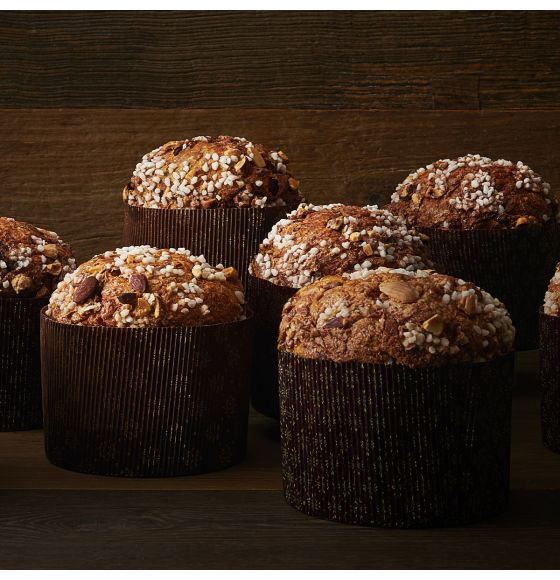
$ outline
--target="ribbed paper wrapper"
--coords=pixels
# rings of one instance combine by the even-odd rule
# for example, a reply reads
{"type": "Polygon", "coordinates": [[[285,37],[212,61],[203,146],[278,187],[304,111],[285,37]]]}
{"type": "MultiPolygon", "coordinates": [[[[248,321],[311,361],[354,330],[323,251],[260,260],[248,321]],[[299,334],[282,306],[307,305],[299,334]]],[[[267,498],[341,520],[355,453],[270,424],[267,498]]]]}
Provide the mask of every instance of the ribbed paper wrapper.
{"type": "Polygon", "coordinates": [[[248,420],[252,333],[252,319],[233,323],[198,327],[175,327],[135,329],[77,326],[55,322],[43,313],[41,320],[41,343],[46,457],[55,465],[75,471],[113,476],[154,477],[187,475],[222,469],[242,461],[245,456],[248,420]]]}
{"type": "Polygon", "coordinates": [[[538,321],[539,311],[548,283],[554,272],[556,264],[560,257],[560,230],[556,224],[541,227],[495,230],[449,230],[433,228],[417,228],[431,238],[427,242],[432,252],[434,261],[440,265],[442,272],[474,283],[504,303],[510,312],[516,331],[516,349],[523,350],[538,348],[538,321]]]}
{"type": "Polygon", "coordinates": [[[560,318],[556,316],[550,316],[540,312],[540,368],[541,390],[541,419],[543,443],[549,449],[560,454],[560,318]]]}
{"type": "Polygon", "coordinates": [[[203,254],[210,264],[215,265],[221,263],[226,267],[233,266],[237,269],[245,286],[250,262],[257,252],[260,244],[268,234],[274,224],[285,216],[294,207],[236,208],[210,209],[156,209],[135,207],[124,203],[124,214],[123,246],[146,244],[162,248],[174,248],[183,247],[198,255],[203,254]]]}
{"type": "Polygon", "coordinates": [[[431,369],[412,369],[398,365],[379,365],[304,359],[281,351],[279,355],[281,413],[282,469],[285,497],[290,505],[310,515],[351,524],[410,528],[461,525],[483,519],[503,511],[508,501],[509,485],[511,403],[514,356],[510,355],[492,362],[431,369]]]}
{"type": "Polygon", "coordinates": [[[49,299],[28,299],[0,298],[0,431],[12,431],[42,428],[42,420],[39,333],[40,312],[49,299]]]}
{"type": "Polygon", "coordinates": [[[278,358],[277,343],[282,312],[285,303],[296,293],[297,289],[279,286],[268,281],[250,275],[248,285],[255,321],[255,334],[251,392],[252,406],[261,413],[272,418],[279,419],[278,370],[278,358]]]}

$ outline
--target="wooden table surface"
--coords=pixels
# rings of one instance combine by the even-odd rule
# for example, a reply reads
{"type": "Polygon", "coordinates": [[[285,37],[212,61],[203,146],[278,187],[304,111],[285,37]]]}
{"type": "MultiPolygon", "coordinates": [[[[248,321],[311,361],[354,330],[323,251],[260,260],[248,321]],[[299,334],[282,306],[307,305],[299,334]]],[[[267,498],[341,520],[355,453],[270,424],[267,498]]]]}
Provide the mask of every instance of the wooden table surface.
{"type": "Polygon", "coordinates": [[[257,414],[252,414],[248,455],[243,465],[212,474],[189,477],[144,480],[111,478],[76,474],[51,466],[44,457],[41,431],[0,434],[0,568],[417,568],[559,568],[560,564],[560,457],[542,448],[540,441],[538,388],[536,378],[537,352],[519,354],[513,413],[511,503],[506,513],[485,522],[461,528],[417,530],[401,530],[355,527],[310,518],[292,509],[283,501],[279,468],[278,424],[257,414]]]}

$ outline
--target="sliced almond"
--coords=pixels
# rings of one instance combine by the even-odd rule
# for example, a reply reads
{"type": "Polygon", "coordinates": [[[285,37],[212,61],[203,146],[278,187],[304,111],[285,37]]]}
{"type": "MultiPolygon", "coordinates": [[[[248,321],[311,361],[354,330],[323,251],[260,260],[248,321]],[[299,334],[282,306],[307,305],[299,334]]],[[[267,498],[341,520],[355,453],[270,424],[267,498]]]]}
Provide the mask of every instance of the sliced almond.
{"type": "Polygon", "coordinates": [[[253,154],[253,161],[256,166],[260,168],[265,167],[265,162],[262,156],[258,150],[254,148],[252,148],[248,151],[253,154]]]}
{"type": "Polygon", "coordinates": [[[19,274],[12,278],[11,283],[13,290],[18,294],[32,287],[33,283],[31,278],[23,274],[19,274]]]}
{"type": "Polygon", "coordinates": [[[440,336],[444,329],[444,319],[438,314],[436,314],[423,322],[422,327],[425,330],[435,336],[440,336]]]}
{"type": "Polygon", "coordinates": [[[292,177],[289,177],[288,180],[289,185],[291,189],[296,190],[298,189],[299,185],[299,181],[292,177]]]}
{"type": "Polygon", "coordinates": [[[417,290],[414,287],[402,280],[396,279],[383,282],[379,285],[379,289],[390,298],[402,303],[412,303],[417,301],[419,297],[417,290]]]}
{"type": "Polygon", "coordinates": [[[421,198],[418,193],[414,193],[412,196],[412,201],[415,205],[419,206],[420,204],[421,198]]]}
{"type": "Polygon", "coordinates": [[[233,148],[231,148],[224,151],[224,155],[228,157],[234,157],[232,156],[239,157],[241,156],[241,152],[239,149],[233,148]]]}
{"type": "Polygon", "coordinates": [[[161,310],[159,298],[156,295],[156,299],[154,309],[154,316],[155,318],[159,318],[161,313],[161,310]]]}
{"type": "Polygon", "coordinates": [[[370,244],[365,244],[363,247],[363,249],[364,253],[368,256],[372,256],[374,252],[373,249],[370,244]]]}
{"type": "Polygon", "coordinates": [[[243,157],[235,164],[234,168],[236,172],[240,172],[245,165],[247,161],[247,157],[243,157]]]}
{"type": "Polygon", "coordinates": [[[46,257],[54,259],[58,257],[58,248],[56,244],[48,244],[44,246],[43,253],[46,257]]]}
{"type": "Polygon", "coordinates": [[[477,299],[476,295],[470,295],[461,300],[460,305],[463,309],[469,316],[475,314],[477,309],[477,299]]]}

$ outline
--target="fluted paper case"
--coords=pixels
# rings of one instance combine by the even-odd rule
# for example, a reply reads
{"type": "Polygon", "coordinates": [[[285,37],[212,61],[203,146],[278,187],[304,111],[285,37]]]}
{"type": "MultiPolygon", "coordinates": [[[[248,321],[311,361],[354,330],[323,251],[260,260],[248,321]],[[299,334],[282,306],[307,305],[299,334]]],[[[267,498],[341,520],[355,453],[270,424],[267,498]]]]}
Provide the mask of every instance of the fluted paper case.
{"type": "Polygon", "coordinates": [[[278,358],[277,343],[283,307],[288,300],[296,293],[297,289],[279,286],[265,280],[250,275],[248,283],[255,322],[253,367],[251,387],[251,399],[253,407],[261,413],[272,418],[279,419],[278,370],[278,358]]]}
{"type": "Polygon", "coordinates": [[[281,416],[282,470],[285,497],[290,505],[310,515],[351,524],[397,527],[453,526],[478,521],[503,511],[507,505],[509,490],[511,395],[513,376],[513,355],[485,363],[413,370],[404,366],[333,362],[301,358],[285,352],[279,352],[281,416]]]}
{"type": "Polygon", "coordinates": [[[416,228],[430,237],[427,243],[432,253],[433,259],[441,268],[441,272],[472,282],[506,304],[516,330],[516,349],[523,350],[538,348],[538,329],[539,311],[548,283],[554,272],[556,263],[560,258],[560,228],[554,224],[543,227],[533,227],[514,229],[476,230],[450,230],[435,228],[416,228]]]}
{"type": "Polygon", "coordinates": [[[40,311],[49,299],[30,299],[0,298],[0,431],[14,431],[40,428],[42,423],[39,333],[40,311]]]}
{"type": "Polygon", "coordinates": [[[115,328],[68,325],[53,321],[43,312],[41,319],[41,344],[46,457],[54,464],[70,470],[105,475],[143,477],[179,476],[212,471],[236,464],[244,458],[247,438],[252,330],[252,318],[229,324],[194,327],[115,328]]]}
{"type": "Polygon", "coordinates": [[[540,359],[541,399],[541,419],[543,443],[550,450],[560,454],[560,318],[556,316],[550,316],[540,312],[540,344],[541,348],[540,359]]]}
{"type": "Polygon", "coordinates": [[[256,253],[262,240],[266,237],[274,224],[294,208],[290,207],[193,209],[159,209],[135,207],[124,203],[124,215],[123,246],[146,244],[161,248],[174,248],[183,247],[198,255],[203,254],[209,263],[213,265],[221,263],[225,266],[234,266],[238,271],[245,287],[247,281],[249,264],[256,253]]]}

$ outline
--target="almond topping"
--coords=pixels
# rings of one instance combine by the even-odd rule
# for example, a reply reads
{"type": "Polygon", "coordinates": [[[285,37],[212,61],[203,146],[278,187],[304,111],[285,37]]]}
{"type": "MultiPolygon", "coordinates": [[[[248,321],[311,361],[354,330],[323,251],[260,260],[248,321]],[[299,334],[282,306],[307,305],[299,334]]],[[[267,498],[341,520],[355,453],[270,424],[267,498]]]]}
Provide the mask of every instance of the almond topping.
{"type": "Polygon", "coordinates": [[[236,172],[240,172],[246,163],[247,159],[245,156],[238,161],[234,167],[234,168],[236,172]]]}
{"type": "Polygon", "coordinates": [[[260,168],[265,167],[265,162],[262,156],[258,150],[254,148],[252,148],[248,151],[253,154],[253,161],[256,166],[260,168]]]}
{"type": "Polygon", "coordinates": [[[297,190],[299,186],[299,181],[292,177],[291,176],[288,180],[289,185],[293,190],[297,190]]]}
{"type": "Polygon", "coordinates": [[[57,244],[48,244],[44,246],[43,253],[46,257],[54,259],[57,258],[58,254],[58,249],[56,245],[57,244]]]}
{"type": "Polygon", "coordinates": [[[339,216],[338,218],[332,219],[327,222],[326,227],[335,230],[340,230],[343,225],[344,221],[342,217],[339,216]]]}
{"type": "Polygon", "coordinates": [[[234,279],[238,278],[238,274],[236,269],[232,267],[228,267],[223,270],[223,273],[227,280],[228,279],[234,279]]]}
{"type": "Polygon", "coordinates": [[[460,304],[463,309],[469,316],[475,314],[477,309],[477,299],[475,295],[470,295],[462,299],[460,304]]]}
{"type": "Polygon", "coordinates": [[[444,327],[444,319],[438,314],[436,314],[423,322],[422,327],[425,330],[435,336],[439,336],[442,334],[444,327]]]}
{"type": "Polygon", "coordinates": [[[350,234],[349,239],[350,241],[355,242],[359,240],[360,240],[361,234],[360,236],[360,232],[352,232],[354,233],[350,234]]]}
{"type": "Polygon", "coordinates": [[[59,275],[62,270],[62,265],[59,261],[55,261],[50,264],[46,264],[46,269],[51,275],[55,276],[59,275]]]}
{"type": "Polygon", "coordinates": [[[143,298],[138,298],[136,306],[134,312],[137,317],[143,317],[147,315],[151,312],[151,307],[148,301],[143,298]]]}
{"type": "Polygon", "coordinates": [[[365,244],[363,247],[363,249],[364,253],[368,256],[372,256],[374,252],[373,249],[370,244],[365,244]]]}
{"type": "Polygon", "coordinates": [[[30,288],[33,284],[32,279],[26,275],[20,274],[13,277],[11,283],[13,290],[18,294],[30,288]]]}
{"type": "Polygon", "coordinates": [[[387,295],[390,298],[403,303],[412,303],[418,300],[419,295],[416,289],[404,281],[397,279],[383,282],[379,286],[380,291],[387,295]]]}

